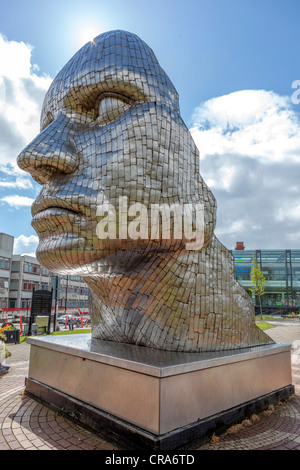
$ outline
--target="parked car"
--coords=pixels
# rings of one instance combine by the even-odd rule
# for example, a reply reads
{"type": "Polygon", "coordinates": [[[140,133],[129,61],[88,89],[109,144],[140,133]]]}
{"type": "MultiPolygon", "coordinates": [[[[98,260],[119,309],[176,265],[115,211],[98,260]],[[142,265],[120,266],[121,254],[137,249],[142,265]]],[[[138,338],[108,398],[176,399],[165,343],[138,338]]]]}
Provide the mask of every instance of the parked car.
{"type": "Polygon", "coordinates": [[[59,324],[65,324],[66,322],[66,317],[67,319],[67,325],[73,318],[74,323],[79,322],[80,322],[80,317],[79,317],[72,315],[60,315],[57,320],[59,324]]]}
{"type": "Polygon", "coordinates": [[[83,325],[86,325],[89,321],[89,317],[87,316],[83,316],[81,322],[81,316],[76,315],[72,315],[66,314],[68,315],[61,315],[57,318],[58,324],[62,324],[65,325],[66,321],[66,316],[67,318],[67,325],[74,325],[81,326],[81,325],[83,321],[83,325]]]}

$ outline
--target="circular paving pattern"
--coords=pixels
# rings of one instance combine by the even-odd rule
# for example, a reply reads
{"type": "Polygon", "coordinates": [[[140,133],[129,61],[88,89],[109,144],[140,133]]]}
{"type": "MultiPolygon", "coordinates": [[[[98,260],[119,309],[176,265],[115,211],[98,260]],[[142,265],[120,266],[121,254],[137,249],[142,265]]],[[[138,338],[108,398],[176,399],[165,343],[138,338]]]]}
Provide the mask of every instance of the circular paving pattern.
{"type": "MultiPolygon", "coordinates": [[[[6,362],[10,367],[9,372],[0,377],[0,450],[125,450],[111,442],[107,439],[85,429],[69,419],[28,397],[24,393],[25,378],[28,374],[30,345],[25,343],[17,345],[9,345],[13,355],[6,362]]],[[[245,420],[239,425],[231,427],[227,432],[220,436],[213,436],[209,443],[201,446],[195,442],[184,448],[192,450],[300,450],[300,358],[299,349],[293,351],[292,359],[292,367],[293,383],[295,387],[295,395],[265,412],[252,416],[250,420],[245,420]]],[[[284,342],[288,332],[287,327],[279,327],[273,329],[276,334],[276,340],[284,342]]],[[[296,333],[298,339],[298,330],[293,329],[292,334],[296,333]]]]}

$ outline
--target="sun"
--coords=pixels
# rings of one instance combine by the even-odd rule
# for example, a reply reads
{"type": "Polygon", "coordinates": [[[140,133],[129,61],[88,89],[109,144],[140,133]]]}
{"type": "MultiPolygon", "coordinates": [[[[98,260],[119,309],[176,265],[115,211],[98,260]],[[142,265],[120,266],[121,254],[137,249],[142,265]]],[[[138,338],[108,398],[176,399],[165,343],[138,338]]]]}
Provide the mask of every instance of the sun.
{"type": "Polygon", "coordinates": [[[89,42],[93,42],[94,38],[100,34],[101,34],[101,31],[95,26],[88,26],[84,28],[80,30],[79,30],[77,38],[78,38],[79,45],[82,46],[89,42]]]}

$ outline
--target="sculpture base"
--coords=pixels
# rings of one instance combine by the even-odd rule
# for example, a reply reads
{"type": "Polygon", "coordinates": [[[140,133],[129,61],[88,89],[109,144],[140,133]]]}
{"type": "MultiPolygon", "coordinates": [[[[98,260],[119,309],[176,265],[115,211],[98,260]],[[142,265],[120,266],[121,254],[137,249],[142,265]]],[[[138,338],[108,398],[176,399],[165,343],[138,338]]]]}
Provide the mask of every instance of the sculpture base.
{"type": "Polygon", "coordinates": [[[26,393],[87,426],[130,449],[153,449],[170,450],[200,438],[204,443],[211,434],[261,410],[294,393],[291,374],[290,344],[274,344],[234,351],[203,353],[174,353],[131,345],[95,340],[89,334],[80,335],[58,336],[26,339],[31,345],[29,373],[26,383],[26,393]]]}

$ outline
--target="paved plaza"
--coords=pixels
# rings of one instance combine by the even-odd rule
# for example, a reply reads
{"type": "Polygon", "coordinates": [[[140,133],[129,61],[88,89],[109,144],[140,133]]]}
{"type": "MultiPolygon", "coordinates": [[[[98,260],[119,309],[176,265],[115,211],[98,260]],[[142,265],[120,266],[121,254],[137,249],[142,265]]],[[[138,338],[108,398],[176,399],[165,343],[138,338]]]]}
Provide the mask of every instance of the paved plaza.
{"type": "MultiPolygon", "coordinates": [[[[131,450],[119,447],[105,438],[87,430],[61,415],[24,395],[24,380],[28,373],[30,345],[23,343],[18,345],[8,345],[12,355],[5,363],[10,366],[9,372],[0,378],[0,450],[131,450]]],[[[295,395],[283,402],[258,415],[253,415],[241,423],[231,428],[221,436],[213,436],[210,444],[199,446],[196,441],[187,447],[192,450],[300,450],[300,322],[278,321],[272,329],[267,330],[268,334],[277,342],[287,342],[293,344],[292,361],[293,384],[295,385],[295,395]]]]}

